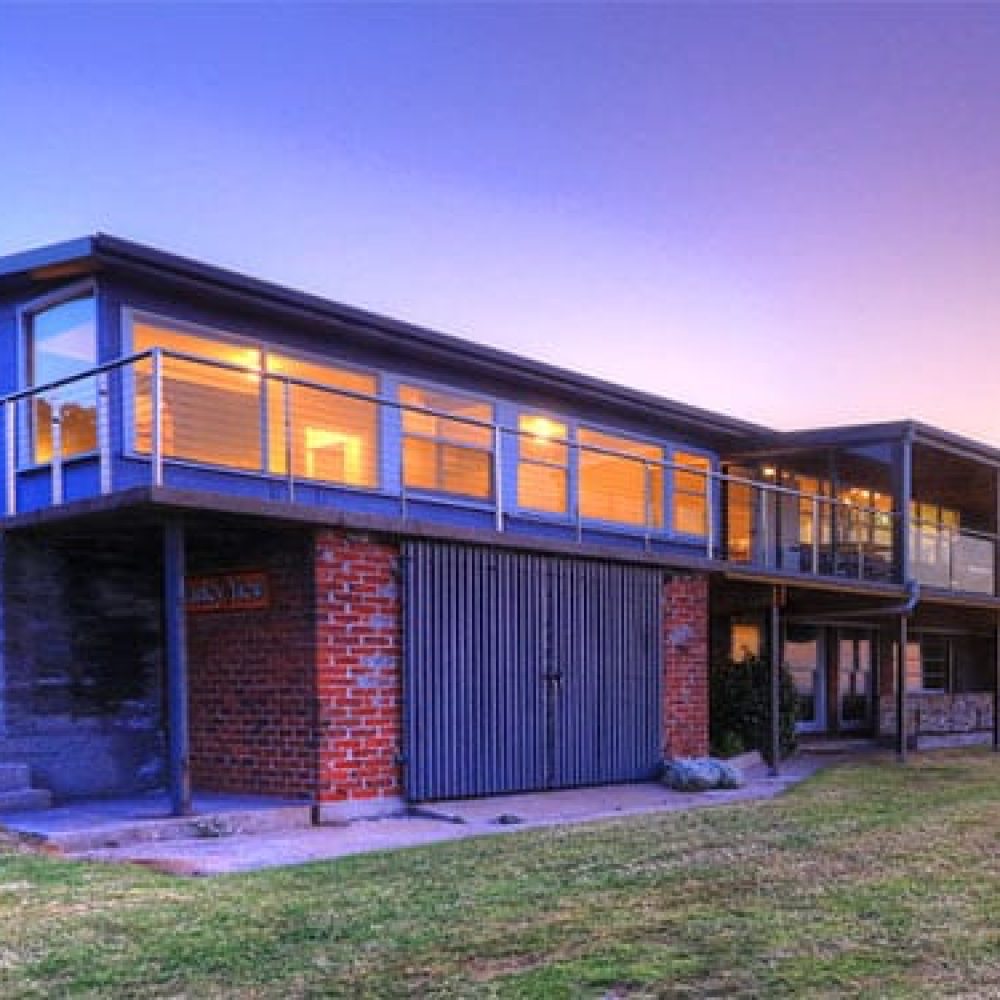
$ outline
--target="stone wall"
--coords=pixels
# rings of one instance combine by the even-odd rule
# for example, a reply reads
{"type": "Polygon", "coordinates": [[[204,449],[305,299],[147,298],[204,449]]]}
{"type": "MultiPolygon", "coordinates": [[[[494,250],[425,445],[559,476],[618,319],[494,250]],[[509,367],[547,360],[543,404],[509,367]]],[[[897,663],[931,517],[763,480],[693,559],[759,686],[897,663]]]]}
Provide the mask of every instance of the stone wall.
{"type": "MultiPolygon", "coordinates": [[[[907,694],[908,730],[911,736],[915,735],[919,745],[921,736],[935,740],[941,737],[956,737],[955,743],[964,742],[966,737],[992,733],[993,720],[993,696],[991,692],[982,692],[954,694],[921,692],[907,694]]],[[[897,731],[895,695],[879,698],[879,723],[881,737],[893,737],[897,731]]]]}
{"type": "Polygon", "coordinates": [[[2,543],[3,621],[3,687],[0,702],[0,760],[30,764],[34,782],[61,798],[129,793],[162,784],[164,761],[161,693],[161,657],[158,548],[146,538],[126,532],[106,533],[94,530],[85,536],[8,534],[2,543]]]}

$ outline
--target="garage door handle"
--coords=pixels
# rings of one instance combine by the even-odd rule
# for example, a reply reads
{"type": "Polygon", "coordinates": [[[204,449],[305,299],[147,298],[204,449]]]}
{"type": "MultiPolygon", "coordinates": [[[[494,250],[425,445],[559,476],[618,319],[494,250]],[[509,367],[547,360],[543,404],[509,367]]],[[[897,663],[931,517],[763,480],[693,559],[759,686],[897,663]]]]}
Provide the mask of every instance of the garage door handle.
{"type": "Polygon", "coordinates": [[[564,676],[560,673],[548,673],[545,675],[545,679],[550,682],[558,684],[561,684],[564,676]]]}

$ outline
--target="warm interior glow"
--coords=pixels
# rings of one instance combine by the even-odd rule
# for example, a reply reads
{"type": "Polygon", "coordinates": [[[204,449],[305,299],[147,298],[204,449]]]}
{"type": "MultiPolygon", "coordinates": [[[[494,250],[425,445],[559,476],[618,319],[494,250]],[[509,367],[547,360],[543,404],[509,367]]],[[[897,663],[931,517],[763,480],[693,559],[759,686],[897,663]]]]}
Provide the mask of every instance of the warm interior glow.
{"type": "Polygon", "coordinates": [[[519,441],[518,506],[526,510],[560,514],[568,512],[568,472],[569,450],[565,442],[568,437],[568,425],[543,415],[533,414],[520,414],[517,427],[521,433],[519,441]]]}
{"type": "Polygon", "coordinates": [[[305,463],[305,475],[312,479],[332,478],[323,475],[322,452],[332,452],[342,469],[341,475],[336,479],[350,483],[362,482],[362,440],[357,436],[338,431],[314,427],[306,427],[304,431],[305,463]]]}

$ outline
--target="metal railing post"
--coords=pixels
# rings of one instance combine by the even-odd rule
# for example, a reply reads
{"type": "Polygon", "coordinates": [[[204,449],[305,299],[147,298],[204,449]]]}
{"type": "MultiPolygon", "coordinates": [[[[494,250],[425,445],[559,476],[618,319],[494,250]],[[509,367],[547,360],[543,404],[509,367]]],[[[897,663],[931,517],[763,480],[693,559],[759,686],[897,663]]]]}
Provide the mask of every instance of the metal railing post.
{"type": "Polygon", "coordinates": [[[111,494],[113,485],[112,474],[110,428],[110,406],[108,377],[106,373],[99,376],[97,380],[97,435],[99,470],[100,490],[102,495],[111,494]]]}
{"type": "Polygon", "coordinates": [[[493,464],[495,523],[496,530],[501,533],[504,529],[504,517],[502,459],[502,427],[496,423],[493,428],[493,464]]]}
{"type": "Polygon", "coordinates": [[[152,486],[156,487],[163,486],[162,410],[162,350],[158,347],[153,349],[152,356],[151,417],[151,467],[152,486]]]}
{"type": "Polygon", "coordinates": [[[763,562],[763,566],[769,566],[771,562],[770,557],[770,545],[768,525],[768,490],[762,486],[760,487],[761,499],[761,538],[763,562]]]}
{"type": "Polygon", "coordinates": [[[288,378],[284,377],[282,381],[283,399],[283,441],[287,488],[289,501],[294,501],[295,483],[293,464],[293,434],[291,392],[291,388],[288,378]]]}
{"type": "Polygon", "coordinates": [[[4,404],[5,440],[6,444],[5,454],[6,486],[6,512],[9,517],[17,513],[17,472],[16,449],[16,421],[18,402],[7,400],[4,404]]]}
{"type": "Polygon", "coordinates": [[[819,575],[820,571],[820,532],[821,528],[820,515],[820,502],[818,496],[813,496],[811,513],[812,521],[812,571],[814,575],[819,575]]]}
{"type": "Polygon", "coordinates": [[[399,427],[398,469],[400,496],[400,516],[404,521],[407,517],[407,500],[406,467],[406,433],[404,428],[405,422],[405,407],[400,406],[398,411],[399,427]]]}
{"type": "Polygon", "coordinates": [[[61,418],[58,407],[54,403],[51,413],[51,446],[52,450],[51,461],[51,501],[54,506],[62,504],[63,500],[63,467],[61,418]]]}
{"type": "Polygon", "coordinates": [[[577,477],[575,503],[575,522],[576,540],[578,543],[582,542],[582,491],[580,483],[580,471],[583,448],[574,441],[572,446],[576,454],[577,477]]]}
{"type": "Polygon", "coordinates": [[[649,463],[644,461],[642,466],[643,470],[644,542],[644,548],[648,551],[651,545],[650,529],[652,517],[652,510],[651,467],[649,463]]]}
{"type": "Polygon", "coordinates": [[[714,492],[713,487],[715,478],[710,474],[706,474],[705,479],[706,549],[706,555],[708,559],[712,559],[715,546],[715,529],[714,492]]]}

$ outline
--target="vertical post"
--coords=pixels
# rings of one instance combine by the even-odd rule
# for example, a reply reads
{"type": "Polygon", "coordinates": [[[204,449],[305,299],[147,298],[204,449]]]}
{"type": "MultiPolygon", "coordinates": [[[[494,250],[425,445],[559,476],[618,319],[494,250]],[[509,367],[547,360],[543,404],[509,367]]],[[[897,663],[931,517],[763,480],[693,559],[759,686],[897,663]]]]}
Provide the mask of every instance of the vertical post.
{"type": "Polygon", "coordinates": [[[993,752],[1000,752],[1000,617],[998,617],[995,629],[994,680],[993,693],[993,752]]]}
{"type": "Polygon", "coordinates": [[[18,402],[7,399],[4,404],[5,442],[6,446],[5,460],[6,512],[9,517],[17,513],[17,472],[16,449],[16,425],[18,402]]]}
{"type": "Polygon", "coordinates": [[[714,478],[711,472],[705,472],[705,479],[706,543],[706,557],[712,560],[715,547],[715,529],[714,478]]]}
{"type": "Polygon", "coordinates": [[[51,443],[52,449],[50,469],[51,473],[51,501],[54,506],[63,503],[63,465],[61,417],[59,411],[58,404],[53,403],[51,415],[51,443]]]}
{"type": "Polygon", "coordinates": [[[770,566],[769,551],[768,510],[767,497],[768,499],[768,491],[766,487],[762,485],[760,487],[761,501],[760,505],[761,513],[762,566],[770,566]]]}
{"type": "Polygon", "coordinates": [[[900,573],[902,582],[906,585],[912,578],[912,488],[912,437],[908,434],[902,441],[900,495],[900,573]]]}
{"type": "Polygon", "coordinates": [[[781,665],[781,627],[780,610],[784,596],[782,587],[775,586],[772,590],[770,615],[770,735],[772,760],[770,766],[770,775],[776,777],[780,774],[780,687],[781,665]]]}
{"type": "Polygon", "coordinates": [[[99,463],[100,493],[106,496],[112,492],[112,479],[110,425],[110,411],[108,377],[107,372],[97,376],[97,436],[99,463]]]}
{"type": "Polygon", "coordinates": [[[814,495],[811,502],[812,509],[811,513],[812,523],[812,571],[814,575],[819,575],[820,569],[820,532],[821,528],[820,517],[820,503],[818,497],[814,495]]]}
{"type": "Polygon", "coordinates": [[[897,758],[900,763],[905,763],[907,758],[907,730],[906,709],[907,705],[906,690],[906,663],[908,636],[908,619],[904,613],[899,619],[896,690],[897,738],[897,758]]]}
{"type": "Polygon", "coordinates": [[[185,577],[184,527],[180,519],[175,517],[168,520],[164,527],[164,578],[163,583],[166,659],[167,699],[167,720],[169,755],[169,791],[172,813],[179,816],[191,814],[190,750],[189,745],[187,661],[184,583],[185,577]]]}
{"type": "Polygon", "coordinates": [[[582,542],[582,490],[580,484],[580,469],[582,462],[584,448],[575,441],[571,441],[570,447],[575,455],[575,463],[571,463],[571,468],[576,467],[576,490],[574,499],[576,539],[577,543],[582,542]]]}
{"type": "Polygon", "coordinates": [[[288,500],[294,501],[293,440],[291,389],[289,379],[285,376],[282,380],[283,400],[283,437],[284,459],[286,469],[288,500]]]}
{"type": "Polygon", "coordinates": [[[500,424],[495,424],[493,428],[494,446],[494,495],[495,517],[495,527],[498,532],[504,531],[504,520],[502,459],[502,430],[500,424]]]}
{"type": "Polygon", "coordinates": [[[397,411],[400,426],[398,454],[398,464],[400,495],[400,514],[404,521],[407,517],[407,493],[406,470],[406,447],[407,443],[406,428],[406,408],[401,406],[397,411]]]}
{"type": "Polygon", "coordinates": [[[643,475],[644,507],[644,548],[648,551],[651,545],[650,532],[650,526],[652,518],[652,494],[651,485],[652,479],[650,463],[644,461],[642,465],[643,475]]]}
{"type": "Polygon", "coordinates": [[[162,413],[162,349],[158,347],[153,349],[152,356],[151,417],[151,459],[152,467],[151,472],[152,484],[155,488],[163,485],[162,413]]]}

